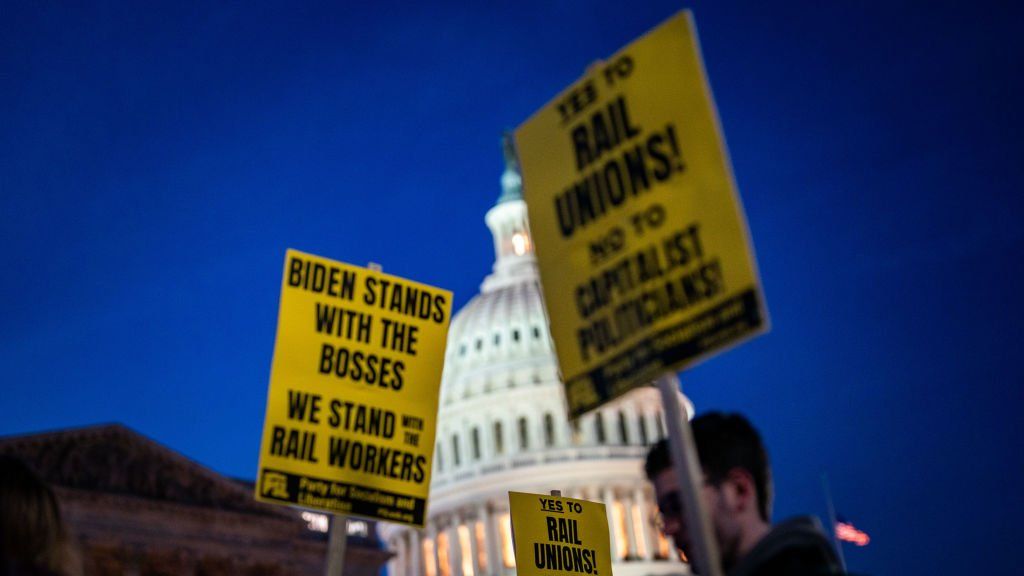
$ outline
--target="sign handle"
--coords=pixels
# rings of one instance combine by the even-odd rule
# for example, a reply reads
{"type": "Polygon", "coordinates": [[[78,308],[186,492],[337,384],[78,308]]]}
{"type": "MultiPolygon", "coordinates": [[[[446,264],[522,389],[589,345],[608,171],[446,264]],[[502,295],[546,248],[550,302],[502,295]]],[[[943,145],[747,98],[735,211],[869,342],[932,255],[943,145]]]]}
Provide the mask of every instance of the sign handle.
{"type": "Polygon", "coordinates": [[[325,576],[342,576],[347,542],[347,517],[344,515],[336,514],[331,517],[329,532],[328,552],[325,572],[325,576]]]}
{"type": "Polygon", "coordinates": [[[700,468],[692,432],[688,419],[681,411],[677,394],[681,390],[678,376],[671,371],[658,378],[657,383],[661,394],[668,434],[668,441],[673,468],[677,477],[684,507],[685,519],[692,546],[693,560],[700,574],[707,576],[722,576],[717,544],[713,537],[710,518],[701,495],[703,484],[703,474],[700,468]]]}

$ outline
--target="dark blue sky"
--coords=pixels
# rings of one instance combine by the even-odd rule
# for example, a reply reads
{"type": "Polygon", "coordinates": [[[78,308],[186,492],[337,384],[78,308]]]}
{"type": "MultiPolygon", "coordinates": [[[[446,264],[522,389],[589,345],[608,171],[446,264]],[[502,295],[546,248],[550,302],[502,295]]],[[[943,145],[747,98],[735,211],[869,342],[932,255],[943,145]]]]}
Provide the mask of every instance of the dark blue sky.
{"type": "MultiPolygon", "coordinates": [[[[459,307],[475,293],[493,258],[482,216],[499,194],[500,130],[519,124],[587,68],[682,7],[676,2],[465,3],[461,6],[386,2],[255,5],[5,2],[0,8],[0,360],[3,366],[0,435],[119,421],[225,474],[251,478],[255,473],[284,253],[287,246],[358,264],[376,260],[392,273],[452,289],[459,307]]],[[[866,549],[846,549],[851,569],[874,574],[1018,573],[1024,436],[1018,413],[1024,405],[1022,231],[1022,19],[1012,3],[700,2],[693,5],[707,65],[756,248],[773,325],[772,333],[682,375],[684,387],[699,409],[739,410],[751,416],[769,441],[777,482],[776,518],[802,512],[825,513],[819,474],[829,472],[838,509],[874,538],[866,549]]]]}

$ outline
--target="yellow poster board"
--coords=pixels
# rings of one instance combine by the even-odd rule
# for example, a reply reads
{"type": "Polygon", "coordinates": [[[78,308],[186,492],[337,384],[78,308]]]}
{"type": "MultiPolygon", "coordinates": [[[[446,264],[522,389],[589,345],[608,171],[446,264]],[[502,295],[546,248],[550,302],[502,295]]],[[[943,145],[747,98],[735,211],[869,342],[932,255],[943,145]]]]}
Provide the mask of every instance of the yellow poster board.
{"type": "Polygon", "coordinates": [[[609,530],[605,504],[570,498],[513,492],[509,492],[510,511],[515,547],[516,571],[519,576],[549,576],[612,575],[609,530]]]}
{"type": "Polygon", "coordinates": [[[705,73],[692,17],[684,10],[621,50],[605,63],[599,63],[516,130],[516,140],[543,291],[571,415],[575,417],[669,371],[685,368],[717,351],[767,330],[768,322],[751,243],[705,73]]]}
{"type": "Polygon", "coordinates": [[[255,499],[419,526],[424,525],[436,426],[439,390],[452,300],[450,292],[401,278],[288,249],[281,291],[278,324],[259,462],[255,499]]]}

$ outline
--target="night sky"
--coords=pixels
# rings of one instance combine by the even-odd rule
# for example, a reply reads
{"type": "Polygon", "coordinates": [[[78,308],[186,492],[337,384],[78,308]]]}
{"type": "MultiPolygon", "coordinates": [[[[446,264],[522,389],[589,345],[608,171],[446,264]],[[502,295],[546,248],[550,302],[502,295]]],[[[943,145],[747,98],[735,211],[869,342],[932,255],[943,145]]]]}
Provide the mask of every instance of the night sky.
{"type": "MultiPolygon", "coordinates": [[[[118,421],[224,474],[251,479],[255,475],[285,249],[290,247],[356,264],[379,261],[387,272],[454,290],[457,308],[474,296],[494,257],[483,215],[500,194],[501,131],[518,125],[585,70],[684,6],[675,2],[362,3],[282,4],[4,2],[0,7],[0,347],[0,436],[118,421]]],[[[1019,573],[1024,435],[1018,414],[1024,403],[1024,273],[1022,129],[1024,22],[1013,3],[697,2],[693,6],[708,71],[752,234],[772,323],[772,332],[681,375],[697,410],[741,410],[762,430],[772,455],[777,491],[775,519],[805,512],[826,515],[820,475],[829,474],[837,510],[873,537],[867,548],[844,547],[851,570],[873,574],[1019,573]]]]}

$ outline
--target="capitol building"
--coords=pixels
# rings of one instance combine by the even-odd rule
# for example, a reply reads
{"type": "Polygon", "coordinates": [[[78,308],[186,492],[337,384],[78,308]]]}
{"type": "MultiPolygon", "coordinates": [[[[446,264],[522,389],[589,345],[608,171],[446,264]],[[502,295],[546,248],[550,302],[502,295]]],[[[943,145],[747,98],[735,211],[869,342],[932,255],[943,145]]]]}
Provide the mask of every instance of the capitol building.
{"type": "MultiPolygon", "coordinates": [[[[643,463],[648,445],[666,434],[659,393],[655,387],[643,387],[570,423],[545,314],[517,163],[506,139],[502,194],[484,218],[494,238],[495,260],[492,273],[484,279],[479,293],[451,319],[440,397],[437,432],[426,527],[422,531],[403,525],[380,524],[380,537],[394,554],[388,566],[391,576],[509,576],[516,573],[508,504],[508,491],[548,494],[555,489],[565,496],[605,503],[608,515],[614,576],[635,576],[689,573],[688,566],[680,560],[673,545],[655,528],[653,491],[643,475],[643,463]]],[[[690,403],[680,394],[680,405],[692,415],[690,403]]]]}

